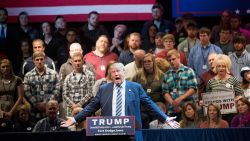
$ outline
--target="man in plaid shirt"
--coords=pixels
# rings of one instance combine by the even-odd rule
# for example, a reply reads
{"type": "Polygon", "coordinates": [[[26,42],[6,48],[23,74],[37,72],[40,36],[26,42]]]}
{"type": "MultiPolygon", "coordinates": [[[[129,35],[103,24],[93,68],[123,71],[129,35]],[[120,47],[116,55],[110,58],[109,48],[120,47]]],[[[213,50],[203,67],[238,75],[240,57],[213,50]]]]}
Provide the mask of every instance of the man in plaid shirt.
{"type": "Polygon", "coordinates": [[[32,116],[34,116],[34,119],[37,121],[46,116],[45,111],[45,105],[48,101],[52,99],[57,100],[60,96],[60,84],[58,78],[57,72],[49,68],[45,67],[45,57],[46,59],[45,53],[41,52],[35,52],[33,55],[33,59],[35,66],[35,68],[30,71],[25,75],[24,80],[24,85],[25,95],[27,99],[30,103],[32,107],[31,112],[32,116]]]}
{"type": "Polygon", "coordinates": [[[65,101],[64,101],[66,105],[66,116],[72,116],[71,114],[73,110],[74,109],[80,107],[84,107],[93,96],[92,90],[95,82],[95,78],[94,73],[86,69],[87,68],[83,69],[83,63],[84,65],[83,57],[81,53],[75,53],[72,57],[72,61],[74,68],[73,72],[66,76],[64,83],[63,90],[63,97],[65,101]]]}
{"type": "Polygon", "coordinates": [[[167,54],[167,58],[171,65],[171,69],[167,71],[165,75],[164,76],[162,87],[163,93],[163,95],[168,104],[168,113],[172,116],[177,116],[177,122],[179,117],[180,119],[181,113],[181,108],[184,103],[188,101],[189,101],[193,102],[194,100],[192,95],[197,91],[197,87],[198,85],[194,71],[190,68],[181,64],[180,59],[180,55],[178,51],[176,50],[170,50],[167,54]]]}

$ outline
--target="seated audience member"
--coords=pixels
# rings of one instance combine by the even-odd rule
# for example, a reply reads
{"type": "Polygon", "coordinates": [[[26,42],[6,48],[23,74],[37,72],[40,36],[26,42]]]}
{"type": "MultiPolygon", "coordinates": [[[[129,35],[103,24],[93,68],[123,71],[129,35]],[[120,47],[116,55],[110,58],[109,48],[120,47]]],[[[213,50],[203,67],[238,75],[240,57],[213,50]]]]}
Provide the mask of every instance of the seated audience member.
{"type": "Polygon", "coordinates": [[[140,71],[138,70],[142,68],[142,62],[145,55],[146,54],[144,50],[140,49],[139,49],[135,51],[134,54],[134,61],[125,65],[125,79],[131,81],[132,81],[133,77],[140,71]]]}
{"type": "Polygon", "coordinates": [[[16,113],[16,119],[14,127],[14,131],[19,132],[31,132],[35,124],[32,122],[32,118],[30,114],[30,108],[25,105],[20,105],[16,113]]]}
{"type": "Polygon", "coordinates": [[[119,55],[123,50],[123,48],[125,40],[126,33],[127,29],[126,25],[120,24],[119,24],[115,26],[114,31],[114,37],[112,39],[110,48],[110,52],[116,53],[119,57],[119,55]]]}
{"type": "Polygon", "coordinates": [[[231,122],[231,127],[250,127],[250,103],[247,98],[244,98],[242,97],[236,100],[236,105],[238,113],[238,115],[234,116],[234,117],[231,122]]]}
{"type": "MultiPolygon", "coordinates": [[[[162,123],[158,120],[153,120],[155,121],[151,121],[149,124],[149,128],[152,129],[171,129],[171,127],[170,127],[166,124],[162,123]]],[[[167,108],[165,104],[161,102],[156,102],[156,104],[162,112],[167,113],[167,108]]]]}
{"type": "Polygon", "coordinates": [[[199,128],[201,121],[198,114],[197,109],[194,103],[189,103],[189,102],[185,104],[184,104],[182,108],[182,120],[178,123],[180,123],[180,127],[183,128],[199,128]]]}
{"type": "Polygon", "coordinates": [[[59,106],[58,102],[54,100],[50,100],[46,105],[46,115],[48,116],[38,121],[32,131],[33,132],[38,132],[55,131],[67,131],[68,129],[69,128],[64,128],[60,126],[63,119],[59,118],[57,114],[59,110],[59,106]]]}
{"type": "Polygon", "coordinates": [[[250,89],[250,68],[248,67],[243,67],[241,70],[240,76],[241,75],[243,82],[242,80],[241,87],[243,90],[246,98],[250,99],[250,97],[248,94],[247,96],[247,91],[249,91],[250,89]]]}
{"type": "Polygon", "coordinates": [[[221,114],[220,107],[216,105],[211,103],[211,104],[208,105],[207,110],[207,120],[203,122],[200,124],[200,128],[228,128],[229,126],[228,122],[224,120],[221,118],[221,114]]]}
{"type": "Polygon", "coordinates": [[[163,73],[167,72],[170,67],[170,63],[165,59],[161,58],[155,58],[156,63],[158,67],[163,73]]]}

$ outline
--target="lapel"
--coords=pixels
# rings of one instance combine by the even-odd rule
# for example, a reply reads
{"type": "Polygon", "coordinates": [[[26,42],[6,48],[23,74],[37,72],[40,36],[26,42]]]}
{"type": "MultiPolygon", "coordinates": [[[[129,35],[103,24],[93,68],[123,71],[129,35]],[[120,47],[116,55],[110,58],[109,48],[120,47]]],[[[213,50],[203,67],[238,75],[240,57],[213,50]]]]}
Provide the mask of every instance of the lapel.
{"type": "Polygon", "coordinates": [[[110,83],[107,88],[107,91],[106,98],[108,102],[106,103],[107,105],[107,107],[111,107],[107,109],[111,109],[106,111],[108,111],[108,113],[107,115],[112,115],[112,105],[113,93],[113,89],[114,83],[110,83]]]}
{"type": "Polygon", "coordinates": [[[130,115],[128,113],[128,109],[130,108],[128,108],[130,103],[128,102],[130,101],[129,98],[130,100],[129,94],[130,86],[128,82],[126,80],[125,82],[126,84],[125,85],[126,89],[125,87],[125,115],[130,115]]]}

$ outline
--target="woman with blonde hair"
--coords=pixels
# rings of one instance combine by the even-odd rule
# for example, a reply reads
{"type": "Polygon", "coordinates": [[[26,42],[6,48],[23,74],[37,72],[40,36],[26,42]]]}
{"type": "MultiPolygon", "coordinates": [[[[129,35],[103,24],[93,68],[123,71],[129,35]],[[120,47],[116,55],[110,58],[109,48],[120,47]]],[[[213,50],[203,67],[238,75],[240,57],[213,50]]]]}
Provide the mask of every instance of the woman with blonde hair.
{"type": "Polygon", "coordinates": [[[201,123],[200,128],[228,128],[229,126],[228,122],[222,119],[221,117],[221,113],[220,108],[219,106],[212,103],[211,102],[208,106],[207,111],[207,120],[201,123]]]}
{"type": "MultiPolygon", "coordinates": [[[[155,57],[151,53],[147,53],[144,57],[142,61],[142,67],[139,71],[132,79],[132,81],[140,83],[144,89],[154,102],[161,102],[165,103],[163,98],[161,94],[162,92],[162,83],[164,74],[158,67],[155,61],[155,57]]],[[[149,122],[154,119],[150,119],[151,116],[149,116],[150,114],[146,112],[146,110],[143,106],[141,109],[143,128],[149,128],[149,122]]]]}

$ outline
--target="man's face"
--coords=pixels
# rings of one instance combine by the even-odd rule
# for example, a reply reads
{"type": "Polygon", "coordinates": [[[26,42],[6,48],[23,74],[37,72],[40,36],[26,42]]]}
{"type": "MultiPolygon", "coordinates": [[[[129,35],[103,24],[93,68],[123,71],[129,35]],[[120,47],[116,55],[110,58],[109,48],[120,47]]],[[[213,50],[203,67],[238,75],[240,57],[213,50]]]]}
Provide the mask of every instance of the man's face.
{"type": "Polygon", "coordinates": [[[219,34],[220,36],[220,41],[222,42],[226,42],[227,43],[231,38],[231,34],[229,30],[221,30],[219,34]]]}
{"type": "Polygon", "coordinates": [[[208,63],[212,69],[213,67],[214,69],[213,63],[217,55],[216,54],[212,54],[208,56],[208,63]]]}
{"type": "Polygon", "coordinates": [[[51,33],[51,29],[49,23],[46,22],[42,24],[42,30],[44,34],[50,34],[51,33]]]}
{"type": "Polygon", "coordinates": [[[64,18],[58,18],[55,22],[55,27],[58,29],[65,29],[66,27],[66,21],[65,23],[64,18]]]}
{"type": "Polygon", "coordinates": [[[33,50],[34,54],[36,52],[44,52],[45,51],[45,47],[44,47],[42,42],[40,41],[36,41],[34,42],[33,43],[33,50]]]}
{"type": "Polygon", "coordinates": [[[34,61],[35,67],[39,70],[43,70],[44,69],[45,61],[45,57],[36,57],[35,59],[34,57],[34,61]]]}
{"type": "Polygon", "coordinates": [[[98,39],[96,42],[96,48],[99,52],[104,53],[106,53],[108,50],[109,46],[109,42],[108,38],[107,38],[103,36],[102,36],[99,38],[98,39]]]}
{"type": "Polygon", "coordinates": [[[96,14],[91,14],[89,18],[88,19],[88,24],[89,24],[94,27],[96,27],[98,24],[99,20],[99,16],[96,14]]]}
{"type": "Polygon", "coordinates": [[[125,71],[120,69],[114,68],[111,67],[109,71],[110,71],[111,77],[111,78],[115,84],[120,84],[124,81],[125,77],[125,71]]]}
{"type": "Polygon", "coordinates": [[[163,43],[162,37],[159,36],[155,38],[155,44],[157,48],[164,48],[163,43]]]}
{"type": "Polygon", "coordinates": [[[27,26],[28,24],[28,16],[24,14],[22,15],[20,15],[19,20],[21,26],[27,26]]]}
{"type": "Polygon", "coordinates": [[[159,8],[155,8],[153,9],[152,10],[152,16],[154,20],[160,20],[161,19],[163,14],[161,10],[159,8]]]}
{"type": "Polygon", "coordinates": [[[72,58],[73,65],[75,69],[76,70],[81,71],[83,67],[82,68],[83,64],[83,58],[80,56],[76,56],[72,58]]]}
{"type": "Polygon", "coordinates": [[[169,61],[172,68],[177,69],[179,68],[181,63],[180,62],[180,58],[178,58],[174,55],[173,55],[169,57],[168,60],[169,61]]]}
{"type": "Polygon", "coordinates": [[[133,49],[137,49],[140,48],[141,44],[141,41],[140,37],[139,37],[135,35],[130,35],[128,42],[128,44],[129,48],[133,49]]]}
{"type": "Polygon", "coordinates": [[[57,117],[58,109],[59,111],[58,104],[56,103],[49,103],[46,108],[46,113],[49,119],[54,119],[57,117]]]}
{"type": "Polygon", "coordinates": [[[237,18],[231,18],[230,23],[232,29],[238,29],[239,28],[241,23],[239,19],[237,18]]]}
{"type": "Polygon", "coordinates": [[[66,38],[68,43],[72,43],[76,41],[76,33],[74,31],[70,31],[66,34],[66,38]]]}
{"type": "Polygon", "coordinates": [[[210,38],[208,34],[206,33],[200,33],[199,36],[200,40],[202,45],[206,45],[210,42],[210,38]]]}
{"type": "Polygon", "coordinates": [[[234,43],[235,52],[236,51],[242,52],[245,48],[245,45],[242,43],[239,42],[237,43],[238,42],[234,43]]]}
{"type": "Polygon", "coordinates": [[[6,14],[4,10],[0,10],[0,23],[2,23],[2,24],[7,22],[7,17],[8,19],[7,12],[6,14]]]}
{"type": "Polygon", "coordinates": [[[163,44],[166,50],[169,50],[174,48],[174,42],[170,39],[165,39],[163,42],[163,44]]]}
{"type": "Polygon", "coordinates": [[[192,27],[187,27],[186,32],[187,30],[188,37],[192,38],[196,37],[198,32],[197,29],[198,28],[192,27]]]}

